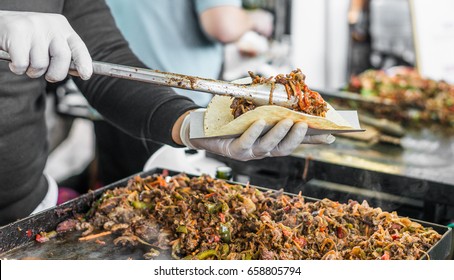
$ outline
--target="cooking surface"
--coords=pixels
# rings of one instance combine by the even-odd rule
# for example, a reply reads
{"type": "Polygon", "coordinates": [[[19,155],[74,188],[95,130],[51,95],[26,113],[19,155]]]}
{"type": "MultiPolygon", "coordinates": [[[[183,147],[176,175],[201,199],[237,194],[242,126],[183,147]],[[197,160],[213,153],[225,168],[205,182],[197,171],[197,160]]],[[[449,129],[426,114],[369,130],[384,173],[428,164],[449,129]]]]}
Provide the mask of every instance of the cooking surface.
{"type": "Polygon", "coordinates": [[[385,173],[390,174],[399,175],[412,178],[431,181],[454,186],[454,141],[450,139],[438,138],[427,135],[419,136],[407,136],[402,139],[404,147],[393,145],[380,143],[371,145],[364,142],[348,139],[338,136],[335,142],[330,145],[305,145],[293,152],[292,156],[302,158],[310,157],[317,160],[329,163],[385,173]]]}
{"type": "MultiPolygon", "coordinates": [[[[143,255],[147,249],[146,247],[139,247],[131,248],[114,246],[112,236],[106,236],[87,241],[79,241],[80,232],[76,232],[61,234],[56,238],[44,243],[39,243],[33,240],[37,232],[44,231],[48,231],[55,230],[56,226],[62,221],[72,217],[74,212],[83,212],[87,211],[91,203],[101,196],[103,191],[114,188],[118,186],[125,186],[128,178],[120,181],[66,203],[8,225],[0,229],[0,259],[143,259],[143,255]],[[26,234],[30,230],[34,234],[26,234]]],[[[431,227],[444,236],[430,249],[428,253],[431,259],[446,259],[450,251],[452,240],[452,230],[447,227],[420,221],[416,221],[427,227],[431,227]]],[[[160,255],[157,259],[171,259],[169,252],[161,250],[160,255]]],[[[155,169],[141,174],[141,176],[145,176],[156,173],[162,173],[161,169],[155,169]]],[[[313,201],[313,198],[307,198],[306,201],[313,201]]]]}
{"type": "MultiPolygon", "coordinates": [[[[147,252],[147,248],[143,246],[125,247],[113,245],[113,236],[105,236],[95,239],[87,241],[77,241],[81,235],[80,231],[59,234],[56,239],[52,239],[46,243],[30,242],[22,246],[12,250],[6,254],[0,257],[10,259],[30,259],[63,260],[115,260],[138,259],[143,259],[143,254],[147,252]],[[96,240],[105,242],[105,244],[99,244],[96,240]]],[[[170,259],[170,255],[168,251],[161,251],[161,255],[155,259],[170,259]]]]}
{"type": "MultiPolygon", "coordinates": [[[[399,109],[395,112],[382,115],[385,119],[378,118],[372,115],[371,108],[387,106],[378,104],[371,107],[370,103],[360,101],[365,99],[362,95],[352,94],[358,96],[358,100],[351,97],[348,92],[340,91],[329,92],[321,90],[321,95],[337,109],[346,108],[357,108],[361,124],[367,124],[370,129],[357,137],[367,138],[368,133],[375,133],[388,139],[393,138],[393,144],[373,141],[362,141],[345,138],[340,134],[332,145],[319,145],[305,146],[295,151],[292,156],[305,158],[310,157],[320,161],[388,174],[398,175],[416,179],[435,182],[454,186],[454,135],[449,129],[449,125],[444,126],[429,123],[420,125],[411,123],[407,126],[399,123],[397,116],[392,115],[405,112],[411,115],[410,109],[399,109]],[[388,137],[393,135],[397,137],[388,137]]],[[[379,98],[377,102],[384,102],[379,98]]]]}

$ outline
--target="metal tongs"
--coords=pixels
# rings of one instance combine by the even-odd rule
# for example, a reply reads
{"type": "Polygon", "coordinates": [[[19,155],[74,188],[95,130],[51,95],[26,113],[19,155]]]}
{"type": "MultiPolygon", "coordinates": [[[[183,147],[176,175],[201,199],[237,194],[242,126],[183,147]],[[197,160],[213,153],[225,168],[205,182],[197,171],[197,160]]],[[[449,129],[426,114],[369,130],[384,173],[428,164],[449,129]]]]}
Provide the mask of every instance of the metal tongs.
{"type": "MultiPolygon", "coordinates": [[[[293,96],[289,99],[284,86],[276,84],[272,94],[272,99],[270,96],[272,89],[270,84],[236,84],[224,81],[203,78],[173,73],[163,72],[156,70],[145,69],[102,62],[93,61],[93,73],[99,75],[125,79],[143,82],[170,87],[179,88],[227,96],[249,100],[258,106],[273,104],[289,108],[293,108],[297,102],[297,98],[293,96]]],[[[0,60],[11,62],[9,54],[0,50],[0,60]]],[[[78,75],[75,65],[71,62],[69,74],[77,77],[78,75]]]]}

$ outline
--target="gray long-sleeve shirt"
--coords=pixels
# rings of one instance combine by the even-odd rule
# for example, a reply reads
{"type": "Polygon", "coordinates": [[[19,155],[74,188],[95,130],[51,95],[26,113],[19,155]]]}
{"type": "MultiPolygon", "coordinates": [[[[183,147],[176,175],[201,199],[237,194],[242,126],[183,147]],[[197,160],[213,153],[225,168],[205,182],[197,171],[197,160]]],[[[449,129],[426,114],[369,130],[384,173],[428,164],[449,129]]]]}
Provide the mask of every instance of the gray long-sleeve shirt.
{"type": "MultiPolygon", "coordinates": [[[[10,72],[7,63],[0,63],[0,225],[8,223],[31,213],[44,197],[47,191],[47,183],[42,173],[47,159],[46,127],[44,118],[45,102],[45,78],[30,79],[26,76],[18,76],[10,72]]],[[[176,146],[172,140],[171,131],[174,123],[184,112],[198,107],[187,98],[176,94],[171,89],[141,83],[98,76],[94,76],[88,81],[74,80],[91,105],[99,111],[105,118],[133,136],[176,146]]],[[[145,67],[133,54],[117,29],[108,9],[103,0],[1,0],[0,10],[42,12],[63,14],[88,47],[93,60],[129,65],[139,67],[145,67]]]]}

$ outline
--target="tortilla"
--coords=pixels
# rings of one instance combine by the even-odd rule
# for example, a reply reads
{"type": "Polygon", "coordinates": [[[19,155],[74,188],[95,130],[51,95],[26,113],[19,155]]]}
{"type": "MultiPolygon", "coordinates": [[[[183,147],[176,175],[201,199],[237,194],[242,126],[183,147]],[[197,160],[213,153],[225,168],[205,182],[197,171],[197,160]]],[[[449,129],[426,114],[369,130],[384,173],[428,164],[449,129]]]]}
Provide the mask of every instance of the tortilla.
{"type": "MultiPolygon", "coordinates": [[[[271,105],[260,106],[251,111],[247,112],[235,119],[231,111],[230,106],[235,98],[217,95],[212,98],[208,105],[204,115],[204,137],[211,137],[234,136],[239,136],[246,130],[256,121],[262,119],[266,122],[267,128],[264,133],[278,122],[286,118],[290,118],[295,122],[306,122],[309,128],[333,131],[333,130],[342,131],[347,131],[358,130],[349,123],[327,102],[328,110],[325,117],[315,116],[292,110],[281,106],[271,105]]],[[[253,82],[249,76],[232,82],[238,84],[249,84],[253,82]]]]}
{"type": "Polygon", "coordinates": [[[204,133],[206,137],[213,137],[231,135],[240,135],[252,124],[256,121],[262,119],[266,122],[268,127],[271,127],[281,120],[287,118],[291,119],[295,122],[303,122],[307,123],[309,128],[325,130],[353,130],[355,129],[336,112],[332,106],[328,104],[329,109],[325,117],[314,116],[292,110],[281,106],[273,105],[260,106],[251,111],[247,112],[235,119],[231,112],[230,106],[234,99],[226,96],[214,96],[207,108],[204,118],[204,133]]]}

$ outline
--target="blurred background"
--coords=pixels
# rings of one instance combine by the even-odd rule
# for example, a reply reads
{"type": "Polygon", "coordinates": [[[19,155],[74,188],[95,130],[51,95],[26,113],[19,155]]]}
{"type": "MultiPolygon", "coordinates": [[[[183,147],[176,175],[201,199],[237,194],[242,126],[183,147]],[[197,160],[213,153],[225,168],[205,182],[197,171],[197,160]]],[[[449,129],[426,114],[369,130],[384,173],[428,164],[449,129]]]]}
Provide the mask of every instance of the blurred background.
{"type": "MultiPolygon", "coordinates": [[[[242,0],[243,8],[250,11],[261,9],[273,15],[273,31],[270,38],[250,30],[238,40],[223,45],[223,59],[221,79],[230,81],[248,76],[248,71],[268,77],[300,68],[306,75],[309,87],[317,90],[337,109],[358,110],[361,125],[368,131],[360,135],[339,135],[335,144],[328,146],[303,146],[291,156],[283,158],[273,158],[250,162],[238,162],[216,156],[164,147],[147,162],[147,168],[159,166],[167,168],[177,167],[181,171],[187,171],[213,174],[216,167],[226,165],[232,168],[235,180],[273,188],[282,188],[289,191],[320,198],[326,197],[344,202],[350,199],[367,199],[371,205],[420,219],[445,224],[453,223],[454,215],[454,143],[450,132],[454,124],[454,92],[448,83],[439,84],[450,70],[448,65],[443,73],[435,70],[442,63],[421,69],[434,53],[444,62],[449,63],[453,54],[448,52],[451,46],[453,24],[448,15],[443,17],[444,5],[450,5],[448,1],[362,0],[242,0]],[[426,45],[428,36],[441,28],[445,28],[436,48],[426,45]],[[431,16],[421,18],[422,10],[431,16]]],[[[51,152],[46,169],[57,181],[61,189],[61,202],[103,185],[98,178],[97,149],[93,124],[104,120],[89,106],[72,81],[49,88],[47,120],[50,133],[51,152]]]]}

